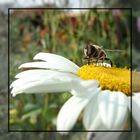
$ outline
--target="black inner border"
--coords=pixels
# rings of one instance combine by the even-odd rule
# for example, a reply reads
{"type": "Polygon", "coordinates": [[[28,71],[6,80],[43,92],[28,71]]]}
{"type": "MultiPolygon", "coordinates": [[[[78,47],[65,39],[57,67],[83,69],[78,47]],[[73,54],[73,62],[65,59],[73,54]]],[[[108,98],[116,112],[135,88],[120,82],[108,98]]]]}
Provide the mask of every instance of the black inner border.
{"type": "Polygon", "coordinates": [[[131,46],[130,51],[130,56],[131,60],[130,62],[131,66],[130,71],[131,69],[131,78],[130,76],[131,82],[131,94],[132,92],[132,12],[133,12],[132,8],[8,8],[8,132],[132,132],[132,94],[131,95],[131,102],[130,100],[131,104],[131,108],[130,121],[131,121],[130,123],[130,127],[131,129],[129,130],[122,130],[124,131],[117,130],[110,130],[112,131],[106,130],[95,130],[93,131],[89,130],[91,131],[85,130],[86,131],[81,130],[83,131],[78,130],[62,131],[53,130],[49,131],[45,130],[10,130],[10,112],[9,114],[10,106],[10,87],[9,89],[10,83],[10,10],[38,10],[36,9],[41,10],[39,9],[44,10],[73,10],[71,9],[77,10],[75,9],[80,10],[80,9],[83,10],[93,10],[104,9],[108,9],[112,10],[114,9],[129,10],[130,12],[131,17],[129,18],[131,18],[130,25],[130,37],[131,35],[130,42],[131,46]]]}

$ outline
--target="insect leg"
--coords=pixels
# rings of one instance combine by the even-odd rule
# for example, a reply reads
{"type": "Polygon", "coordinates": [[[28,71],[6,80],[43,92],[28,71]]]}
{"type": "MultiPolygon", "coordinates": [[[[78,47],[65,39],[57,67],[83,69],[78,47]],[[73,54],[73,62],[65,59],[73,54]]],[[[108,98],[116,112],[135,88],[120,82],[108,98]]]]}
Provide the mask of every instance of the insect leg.
{"type": "Polygon", "coordinates": [[[113,65],[113,63],[111,59],[109,58],[104,58],[104,60],[106,60],[110,62],[111,68],[113,65]]]}
{"type": "Polygon", "coordinates": [[[104,57],[100,60],[102,60],[102,64],[105,60],[105,58],[104,57]]]}
{"type": "Polygon", "coordinates": [[[98,62],[99,58],[96,59],[96,65],[98,62]]]}
{"type": "Polygon", "coordinates": [[[89,55],[88,61],[88,65],[90,65],[90,57],[89,55]]]}
{"type": "Polygon", "coordinates": [[[92,58],[89,57],[84,57],[83,60],[89,65],[91,61],[90,59],[92,58]]]}

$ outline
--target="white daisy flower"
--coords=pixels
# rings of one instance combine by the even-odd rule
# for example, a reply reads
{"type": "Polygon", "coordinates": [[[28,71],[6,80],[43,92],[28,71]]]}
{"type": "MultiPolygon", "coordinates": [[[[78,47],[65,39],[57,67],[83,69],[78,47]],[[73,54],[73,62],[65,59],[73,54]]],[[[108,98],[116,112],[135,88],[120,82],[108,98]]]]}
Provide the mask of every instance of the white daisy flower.
{"type": "MultiPolygon", "coordinates": [[[[18,94],[25,93],[52,93],[57,92],[70,91],[73,96],[64,104],[59,113],[57,119],[57,130],[62,131],[67,131],[72,129],[82,111],[83,111],[83,121],[84,127],[88,130],[123,130],[125,125],[127,121],[128,116],[131,111],[130,99],[131,93],[131,83],[130,81],[131,77],[130,70],[120,68],[112,67],[108,64],[102,64],[107,67],[91,65],[85,65],[80,68],[75,64],[69,60],[61,56],[53,54],[47,53],[38,53],[34,58],[34,60],[44,60],[42,61],[32,62],[23,64],[18,68],[23,69],[29,69],[20,73],[16,75],[17,80],[12,83],[10,87],[12,88],[11,94],[14,96],[18,94]],[[30,68],[35,68],[31,70],[30,68]]],[[[132,101],[135,107],[132,111],[134,118],[140,126],[140,121],[138,117],[138,112],[137,112],[140,108],[140,98],[134,95],[132,101]]]]}

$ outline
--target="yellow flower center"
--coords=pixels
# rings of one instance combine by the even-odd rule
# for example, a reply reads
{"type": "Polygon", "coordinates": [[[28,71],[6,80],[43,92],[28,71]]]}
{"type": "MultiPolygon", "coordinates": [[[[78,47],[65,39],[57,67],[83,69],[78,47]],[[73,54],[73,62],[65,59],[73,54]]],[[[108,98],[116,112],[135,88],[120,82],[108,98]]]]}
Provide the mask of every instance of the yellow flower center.
{"type": "Polygon", "coordinates": [[[91,65],[83,65],[79,70],[77,74],[79,77],[85,80],[97,80],[99,81],[99,85],[103,90],[107,89],[113,91],[120,91],[124,93],[129,96],[131,95],[131,87],[130,83],[131,73],[129,69],[123,68],[111,67],[107,67],[91,65]]]}

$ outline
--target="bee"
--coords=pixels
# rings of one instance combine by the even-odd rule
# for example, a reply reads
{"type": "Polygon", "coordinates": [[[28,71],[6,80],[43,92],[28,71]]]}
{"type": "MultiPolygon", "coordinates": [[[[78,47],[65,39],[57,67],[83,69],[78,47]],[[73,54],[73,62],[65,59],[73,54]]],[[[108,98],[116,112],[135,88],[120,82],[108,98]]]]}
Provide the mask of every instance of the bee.
{"type": "Polygon", "coordinates": [[[84,59],[86,61],[88,65],[94,62],[97,63],[99,62],[97,61],[101,61],[103,63],[105,61],[109,61],[109,62],[112,68],[113,63],[111,59],[107,57],[107,55],[105,51],[102,47],[98,46],[99,45],[88,44],[84,49],[84,56],[85,54],[84,59]]]}

